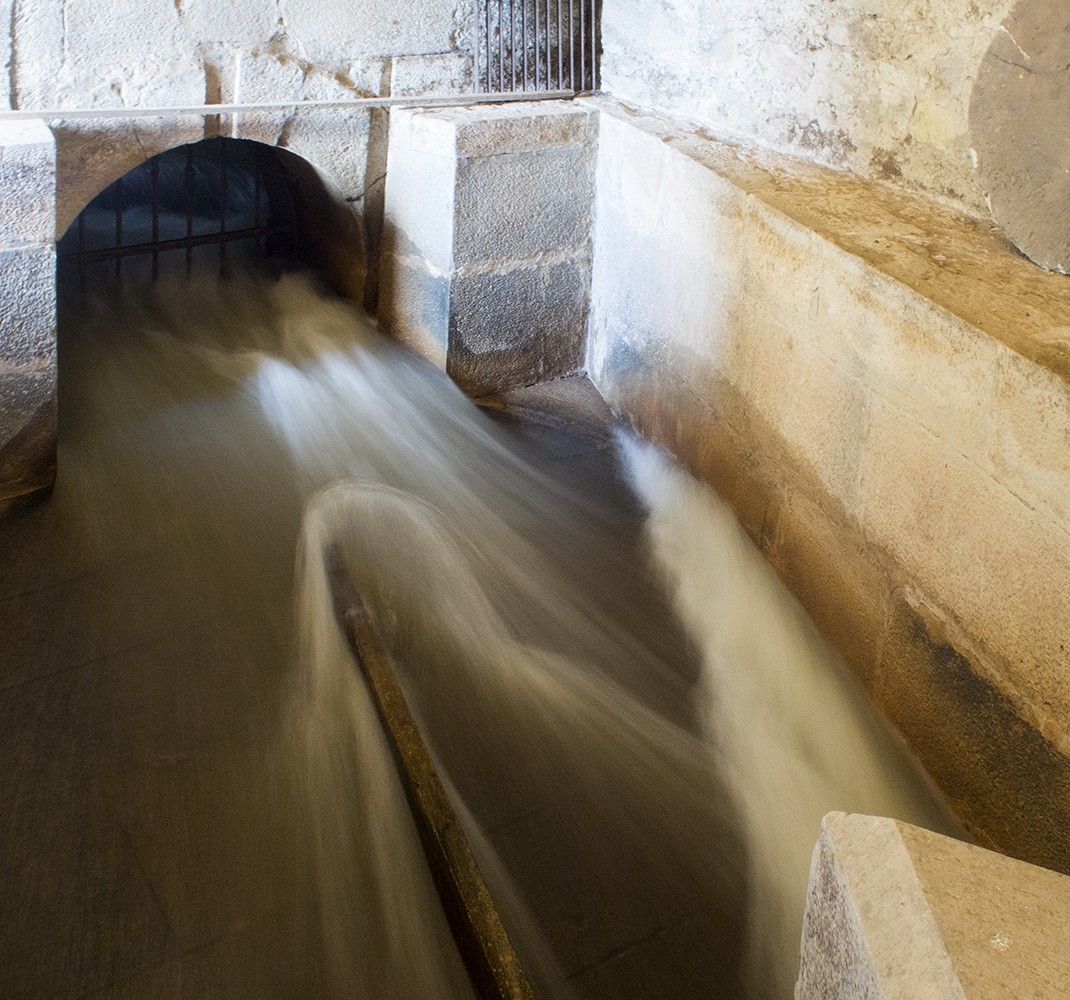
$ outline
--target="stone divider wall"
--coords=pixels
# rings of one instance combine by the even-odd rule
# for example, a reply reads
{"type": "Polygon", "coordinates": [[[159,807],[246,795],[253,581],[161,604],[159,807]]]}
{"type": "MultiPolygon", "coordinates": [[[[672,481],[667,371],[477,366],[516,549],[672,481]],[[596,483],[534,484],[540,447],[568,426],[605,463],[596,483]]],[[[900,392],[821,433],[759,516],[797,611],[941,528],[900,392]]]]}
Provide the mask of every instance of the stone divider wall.
{"type": "Polygon", "coordinates": [[[602,101],[588,371],[611,405],[725,496],[771,561],[903,734],[979,841],[1038,864],[1070,872],[1070,340],[1070,281],[1034,268],[984,224],[920,198],[808,164],[711,140],[702,134],[602,101]]]}

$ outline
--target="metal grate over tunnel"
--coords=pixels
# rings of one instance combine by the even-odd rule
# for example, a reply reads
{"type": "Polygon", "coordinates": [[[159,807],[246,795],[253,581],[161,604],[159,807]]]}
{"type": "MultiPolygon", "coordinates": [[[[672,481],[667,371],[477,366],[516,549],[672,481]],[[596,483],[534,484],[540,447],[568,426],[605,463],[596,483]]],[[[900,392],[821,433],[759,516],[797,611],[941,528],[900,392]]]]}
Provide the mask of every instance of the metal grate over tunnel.
{"type": "Polygon", "coordinates": [[[156,280],[163,270],[174,273],[215,270],[224,276],[237,267],[285,270],[297,263],[301,251],[300,196],[297,185],[271,147],[249,141],[221,137],[173,148],[141,164],[106,188],[86,207],[56,247],[61,281],[74,281],[83,292],[93,281],[156,280]]]}

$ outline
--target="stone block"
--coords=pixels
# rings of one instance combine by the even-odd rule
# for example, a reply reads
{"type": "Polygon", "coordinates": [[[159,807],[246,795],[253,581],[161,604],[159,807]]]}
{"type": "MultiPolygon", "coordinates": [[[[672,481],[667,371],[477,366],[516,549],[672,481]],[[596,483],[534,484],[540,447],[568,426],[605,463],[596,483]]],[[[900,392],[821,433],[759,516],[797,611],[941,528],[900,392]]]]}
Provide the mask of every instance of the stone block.
{"type": "Polygon", "coordinates": [[[797,1000],[845,1000],[863,997],[978,1000],[991,997],[1030,997],[1051,1000],[1064,996],[1070,972],[1070,878],[914,826],[879,817],[831,813],[825,817],[813,857],[803,934],[797,1000]]]}
{"type": "Polygon", "coordinates": [[[454,262],[456,266],[478,265],[507,259],[526,258],[571,248],[589,241],[594,194],[594,162],[589,150],[581,146],[460,159],[457,165],[453,226],[454,234],[454,262]]]}
{"type": "Polygon", "coordinates": [[[892,819],[832,813],[825,817],[812,860],[803,931],[799,977],[795,1000],[872,1000],[898,998],[917,1000],[966,1000],[937,927],[913,872],[911,860],[892,819]]]}
{"type": "Polygon", "coordinates": [[[589,308],[592,210],[594,193],[593,112],[564,106],[511,104],[497,107],[394,112],[391,123],[384,235],[384,278],[380,312],[385,325],[441,364],[441,327],[432,332],[428,323],[442,321],[443,285],[416,274],[441,275],[449,292],[445,368],[464,389],[474,395],[537,382],[576,371],[583,362],[583,345],[589,308]],[[415,301],[419,294],[434,296],[425,305],[415,301]],[[390,302],[391,296],[403,296],[407,301],[390,302]]]}
{"type": "Polygon", "coordinates": [[[0,250],[0,370],[11,370],[17,366],[54,365],[56,356],[55,319],[56,300],[55,283],[55,254],[53,246],[0,250]]]}
{"type": "Polygon", "coordinates": [[[439,147],[441,152],[433,153],[406,145],[404,141],[395,142],[395,129],[400,120],[403,138],[412,118],[401,113],[392,115],[390,151],[388,159],[384,229],[385,250],[396,255],[419,257],[438,270],[447,271],[453,267],[453,222],[455,198],[455,162],[448,154],[448,147],[439,147]]]}
{"type": "Polygon", "coordinates": [[[887,403],[874,400],[862,460],[862,496],[858,507],[867,536],[880,544],[900,571],[941,607],[951,608],[966,630],[999,656],[1007,681],[1040,714],[1050,716],[1065,738],[1070,738],[1070,677],[1066,670],[1070,631],[1070,536],[1053,526],[969,459],[887,403]]]}
{"type": "Polygon", "coordinates": [[[987,465],[993,434],[993,410],[1001,349],[998,343],[921,295],[874,269],[863,267],[837,249],[832,251],[837,259],[830,262],[819,295],[815,328],[820,332],[820,348],[837,363],[856,373],[872,390],[978,464],[987,465]]]}
{"type": "Polygon", "coordinates": [[[588,308],[589,263],[583,259],[572,259],[543,266],[510,269],[502,273],[457,274],[451,281],[448,373],[471,395],[480,395],[514,386],[525,385],[577,371],[582,363],[583,340],[588,308]]]}
{"type": "Polygon", "coordinates": [[[996,682],[998,675],[984,656],[968,646],[962,634],[911,588],[895,593],[878,678],[877,699],[974,836],[984,845],[995,846],[1024,860],[1070,874],[1070,760],[1042,735],[1036,719],[1030,719],[996,682]]]}
{"type": "Polygon", "coordinates": [[[995,452],[993,458],[994,476],[1009,489],[1034,506],[1064,530],[1070,523],[1070,386],[1058,376],[1042,369],[1014,353],[1007,351],[1001,354],[995,412],[995,452]]]}
{"type": "Polygon", "coordinates": [[[549,101],[525,104],[485,105],[450,110],[445,113],[456,129],[457,155],[463,158],[478,158],[510,153],[536,152],[558,148],[579,147],[593,149],[598,136],[599,115],[591,109],[568,102],[549,101]]]}
{"type": "Polygon", "coordinates": [[[394,58],[391,80],[391,93],[396,96],[437,95],[467,93],[472,89],[472,60],[463,52],[448,52],[423,55],[402,55],[394,58]]]}
{"type": "Polygon", "coordinates": [[[450,280],[448,276],[434,273],[416,259],[385,255],[382,260],[381,273],[381,297],[380,320],[394,337],[428,359],[441,368],[446,369],[450,310],[450,280]]]}
{"type": "Polygon", "coordinates": [[[42,122],[0,122],[0,188],[3,192],[3,202],[0,208],[0,247],[49,244],[55,240],[55,144],[52,134],[42,122]]]}

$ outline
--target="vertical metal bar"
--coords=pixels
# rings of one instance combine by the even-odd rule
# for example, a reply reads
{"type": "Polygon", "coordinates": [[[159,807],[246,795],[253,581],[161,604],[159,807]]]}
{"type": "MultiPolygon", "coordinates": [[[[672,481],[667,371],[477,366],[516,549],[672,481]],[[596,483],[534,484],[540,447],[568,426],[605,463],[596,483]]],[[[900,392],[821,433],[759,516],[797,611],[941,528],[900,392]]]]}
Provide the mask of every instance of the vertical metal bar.
{"type": "Polygon", "coordinates": [[[86,279],[84,255],[85,251],[85,212],[84,211],[78,215],[78,253],[79,281],[80,291],[84,294],[86,290],[86,279]]]}
{"type": "Polygon", "coordinates": [[[505,0],[499,0],[498,5],[498,56],[499,54],[498,92],[504,92],[504,8],[505,0]]]}
{"type": "Polygon", "coordinates": [[[525,93],[528,89],[528,40],[527,17],[527,6],[528,0],[521,0],[522,51],[523,55],[522,64],[523,68],[522,89],[525,93]]]}
{"type": "Polygon", "coordinates": [[[552,80],[552,63],[551,26],[552,22],[551,11],[551,0],[545,0],[545,5],[544,9],[545,17],[545,86],[547,90],[553,89],[552,80]]]}
{"type": "Polygon", "coordinates": [[[540,44],[541,40],[540,21],[540,5],[539,0],[534,0],[533,4],[534,14],[534,88],[537,92],[540,88],[540,84],[539,71],[541,63],[541,59],[540,44]]]}
{"type": "Polygon", "coordinates": [[[574,20],[576,0],[568,0],[568,28],[569,50],[569,89],[575,92],[577,89],[575,83],[575,27],[574,20]]]}
{"type": "MultiPolygon", "coordinates": [[[[257,231],[261,228],[261,159],[257,154],[254,158],[254,226],[257,231]]],[[[261,244],[261,238],[258,234],[255,238],[256,253],[258,258],[263,256],[264,249],[261,244]]],[[[260,147],[254,147],[257,151],[260,147]]]]}
{"type": "Polygon", "coordinates": [[[516,0],[509,0],[510,12],[510,33],[509,46],[511,89],[515,93],[517,86],[516,21],[516,0]]]}
{"type": "MultiPolygon", "coordinates": [[[[114,184],[116,237],[116,248],[121,249],[123,242],[123,179],[121,176],[114,184]]],[[[121,279],[122,265],[122,255],[117,253],[115,264],[116,280],[121,279]]]]}
{"type": "Polygon", "coordinates": [[[563,46],[564,37],[562,31],[565,25],[565,19],[562,15],[561,8],[561,0],[557,0],[557,90],[565,90],[565,50],[563,46]]]}
{"type": "Polygon", "coordinates": [[[580,90],[587,90],[586,77],[587,79],[586,66],[586,4],[584,0],[580,0],[580,90]]]}
{"type": "Polygon", "coordinates": [[[217,140],[220,145],[221,181],[220,230],[222,238],[220,242],[220,277],[224,277],[226,269],[226,256],[227,242],[225,237],[227,232],[227,221],[229,194],[228,151],[228,140],[222,137],[217,140]]]}
{"type": "MultiPolygon", "coordinates": [[[[151,195],[152,227],[152,240],[154,247],[158,246],[159,240],[159,174],[160,166],[158,157],[154,157],[151,162],[151,195]]],[[[152,279],[155,283],[159,277],[159,261],[160,255],[158,249],[154,249],[152,256],[152,279]]]]}
{"type": "Polygon", "coordinates": [[[193,252],[193,234],[194,182],[193,149],[192,144],[187,144],[186,151],[185,183],[187,227],[186,266],[187,280],[192,276],[193,252]]]}
{"type": "Polygon", "coordinates": [[[491,0],[484,0],[485,4],[484,18],[486,34],[485,36],[486,64],[486,71],[485,92],[491,92],[492,86],[491,81],[492,71],[491,67],[492,63],[492,53],[491,48],[492,44],[491,21],[491,0]]]}
{"type": "Polygon", "coordinates": [[[599,34],[598,0],[591,0],[591,19],[590,42],[591,68],[591,89],[595,91],[599,89],[600,84],[598,72],[598,61],[597,54],[599,34]]]}
{"type": "Polygon", "coordinates": [[[472,16],[474,53],[474,93],[480,93],[480,32],[481,26],[480,21],[479,0],[472,0],[473,18],[472,16]]]}

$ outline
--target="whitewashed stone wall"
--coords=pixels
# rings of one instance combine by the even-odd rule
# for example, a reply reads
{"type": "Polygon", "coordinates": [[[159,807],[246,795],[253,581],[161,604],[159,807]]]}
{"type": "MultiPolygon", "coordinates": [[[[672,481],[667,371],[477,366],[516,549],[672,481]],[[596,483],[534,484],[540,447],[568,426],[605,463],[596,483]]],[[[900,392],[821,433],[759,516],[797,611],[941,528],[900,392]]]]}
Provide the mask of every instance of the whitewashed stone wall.
{"type": "Polygon", "coordinates": [[[974,171],[967,132],[970,93],[981,62],[1014,0],[784,0],[775,4],[764,0],[605,0],[603,8],[603,88],[626,101],[664,109],[722,132],[747,137],[760,144],[873,179],[917,189],[984,215],[984,198],[974,171]]]}
{"type": "MultiPolygon", "coordinates": [[[[0,84],[11,109],[123,107],[300,100],[339,100],[395,93],[457,92],[469,87],[471,0],[426,0],[417,5],[398,0],[254,0],[239,4],[195,0],[0,0],[0,47],[6,66],[0,84]]],[[[247,115],[239,120],[153,119],[129,123],[62,123],[56,128],[58,164],[57,228],[60,235],[95,194],[141,161],[167,148],[221,131],[290,148],[312,162],[343,199],[359,211],[374,178],[367,177],[370,115],[325,113],[305,116],[247,115]]]]}

